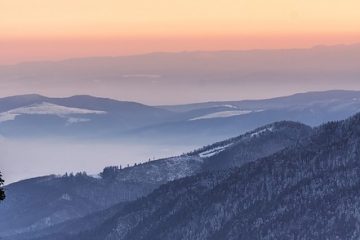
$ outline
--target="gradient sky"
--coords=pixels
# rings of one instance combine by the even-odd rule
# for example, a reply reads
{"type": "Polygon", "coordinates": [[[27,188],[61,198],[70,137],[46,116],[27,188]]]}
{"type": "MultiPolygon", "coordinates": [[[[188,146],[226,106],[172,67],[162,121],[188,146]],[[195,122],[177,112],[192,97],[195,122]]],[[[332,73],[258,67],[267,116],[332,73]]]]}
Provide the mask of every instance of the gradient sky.
{"type": "Polygon", "coordinates": [[[238,0],[225,0],[221,1],[205,0],[107,0],[0,0],[0,64],[4,64],[43,59],[56,59],[100,55],[120,55],[159,51],[208,50],[266,48],[308,47],[314,45],[360,42],[360,1],[356,0],[238,0]]]}

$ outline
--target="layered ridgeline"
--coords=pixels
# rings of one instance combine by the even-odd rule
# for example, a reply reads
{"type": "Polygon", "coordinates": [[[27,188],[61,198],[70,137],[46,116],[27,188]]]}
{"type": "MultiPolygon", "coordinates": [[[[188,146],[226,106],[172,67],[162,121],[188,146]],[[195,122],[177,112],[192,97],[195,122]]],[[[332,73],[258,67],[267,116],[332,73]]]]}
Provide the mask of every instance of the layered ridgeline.
{"type": "Polygon", "coordinates": [[[99,136],[108,136],[112,130],[116,133],[165,121],[169,121],[175,115],[170,111],[133,102],[119,101],[111,99],[88,96],[76,96],[65,98],[51,98],[34,94],[32,95],[25,95],[8,97],[0,99],[0,133],[6,137],[29,137],[64,136],[80,137],[99,136]]]}
{"type": "Polygon", "coordinates": [[[312,92],[277,98],[261,100],[214,102],[169,106],[149,106],[142,104],[88,96],[77,96],[66,98],[51,98],[38,95],[28,95],[0,98],[0,135],[7,138],[61,137],[59,136],[90,140],[124,140],[128,143],[133,141],[138,143],[142,140],[145,144],[160,142],[169,144],[180,144],[184,142],[199,146],[235,136],[272,122],[284,120],[298,121],[311,126],[316,126],[328,121],[342,120],[356,113],[360,108],[360,91],[329,91],[325,92],[312,92]]]}
{"type": "MultiPolygon", "coordinates": [[[[19,234],[23,236],[35,236],[35,232],[47,232],[51,226],[63,228],[62,223],[68,220],[79,218],[122,202],[132,201],[148,194],[161,185],[170,181],[208,171],[208,170],[227,169],[232,167],[241,166],[258,158],[268,156],[278,151],[294,144],[300,139],[307,137],[311,133],[311,128],[299,123],[283,121],[267,125],[235,138],[213,144],[181,156],[157,160],[121,169],[117,167],[108,167],[97,177],[93,177],[82,174],[59,176],[49,176],[25,180],[6,186],[8,199],[0,205],[0,232],[2,237],[6,236],[10,239],[15,239],[14,235],[19,234]]],[[[69,229],[77,230],[72,222],[69,229]]],[[[100,216],[108,216],[108,214],[101,213],[100,216]]],[[[91,219],[102,219],[102,217],[95,217],[91,219]]],[[[89,226],[86,220],[84,226],[89,226]]]]}
{"type": "Polygon", "coordinates": [[[311,135],[292,146],[271,155],[243,165],[239,168],[217,172],[205,173],[171,182],[162,186],[146,197],[130,203],[95,228],[74,237],[68,236],[64,239],[118,239],[135,240],[148,239],[247,239],[359,239],[360,235],[360,123],[360,113],[346,120],[338,122],[331,122],[314,129],[311,135]]]}
{"type": "Polygon", "coordinates": [[[360,43],[349,45],[321,46],[304,49],[281,49],[230,51],[163,52],[140,55],[111,57],[93,57],[58,61],[30,62],[7,66],[0,66],[0,87],[4,89],[0,93],[9,92],[38,91],[40,86],[48,91],[64,95],[85,92],[98,92],[103,95],[122,96],[126,99],[138,98],[153,101],[164,99],[179,100],[178,91],[187,92],[189,99],[193,102],[199,99],[209,99],[229,97],[233,99],[244,94],[257,97],[262,96],[261,89],[265,89],[269,92],[279,92],[287,90],[312,89],[322,86],[329,88],[345,88],[350,89],[359,88],[358,80],[360,75],[360,43]]]}
{"type": "Polygon", "coordinates": [[[245,164],[240,167],[219,171],[202,173],[170,182],[153,191],[150,195],[124,205],[116,206],[108,210],[97,214],[102,223],[95,222],[93,218],[76,220],[73,226],[80,227],[83,231],[77,234],[69,225],[63,226],[62,231],[52,233],[41,237],[36,234],[29,238],[44,239],[110,240],[171,239],[300,239],[360,239],[360,220],[359,216],[360,202],[360,113],[346,120],[338,122],[331,122],[314,129],[310,135],[290,146],[273,154],[245,164]]]}

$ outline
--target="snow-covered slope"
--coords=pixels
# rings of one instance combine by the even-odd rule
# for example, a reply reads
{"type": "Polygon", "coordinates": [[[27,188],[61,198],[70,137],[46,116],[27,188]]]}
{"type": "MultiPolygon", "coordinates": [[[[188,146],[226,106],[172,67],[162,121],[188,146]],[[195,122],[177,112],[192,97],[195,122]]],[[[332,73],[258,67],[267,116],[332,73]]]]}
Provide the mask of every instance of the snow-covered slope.
{"type": "Polygon", "coordinates": [[[215,155],[223,151],[229,147],[233,144],[235,143],[229,143],[229,144],[222,146],[220,146],[208,149],[204,151],[199,153],[199,156],[203,158],[207,158],[215,155]]]}
{"type": "Polygon", "coordinates": [[[312,132],[311,128],[303,124],[289,121],[282,121],[269,124],[246,133],[237,137],[233,138],[207,146],[190,153],[193,156],[198,156],[204,159],[203,169],[208,170],[212,170],[225,169],[233,167],[239,167],[248,162],[253,161],[260,157],[269,155],[284,148],[293,144],[297,141],[307,136],[312,132]]]}
{"type": "Polygon", "coordinates": [[[35,137],[47,136],[55,137],[70,136],[76,138],[89,138],[89,136],[102,138],[109,137],[122,137],[122,132],[133,129],[170,120],[175,114],[169,111],[133,102],[119,101],[111,99],[88,96],[77,96],[62,98],[51,98],[39,95],[21,95],[12,97],[0,98],[0,133],[6,137],[35,137]]]}
{"type": "MultiPolygon", "coordinates": [[[[219,118],[223,118],[242,115],[248,114],[254,111],[248,110],[232,110],[230,111],[221,111],[212,113],[197,117],[191,119],[188,121],[192,121],[204,119],[219,118]]],[[[258,112],[257,110],[256,112],[258,112]]]]}
{"type": "Polygon", "coordinates": [[[70,123],[78,122],[75,120],[83,120],[80,118],[75,118],[70,116],[75,115],[99,114],[106,114],[106,112],[104,111],[91,110],[87,109],[68,107],[63,106],[46,102],[41,102],[43,103],[38,103],[27,106],[17,108],[7,111],[0,113],[0,123],[3,122],[13,120],[18,116],[23,115],[54,115],[62,118],[66,118],[70,123]]]}

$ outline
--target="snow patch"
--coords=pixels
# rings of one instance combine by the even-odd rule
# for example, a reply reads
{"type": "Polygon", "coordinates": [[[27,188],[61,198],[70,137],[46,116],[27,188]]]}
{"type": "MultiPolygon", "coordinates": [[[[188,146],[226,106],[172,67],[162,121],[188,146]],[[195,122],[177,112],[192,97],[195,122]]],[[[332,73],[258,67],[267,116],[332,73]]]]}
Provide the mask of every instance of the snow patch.
{"type": "Polygon", "coordinates": [[[101,175],[99,174],[95,174],[93,175],[89,175],[93,178],[98,179],[102,179],[101,175]]]}
{"type": "Polygon", "coordinates": [[[267,132],[268,131],[272,132],[273,131],[273,127],[267,127],[269,128],[262,129],[256,132],[252,133],[251,133],[250,137],[256,137],[262,134],[263,133],[267,132]]]}
{"type": "Polygon", "coordinates": [[[8,111],[0,113],[0,123],[2,122],[14,120],[17,116],[22,115],[55,115],[64,118],[68,118],[68,122],[71,123],[83,122],[86,120],[82,118],[69,118],[68,115],[75,114],[106,114],[106,112],[104,111],[91,110],[87,109],[67,107],[54,104],[45,102],[41,103],[28,106],[18,108],[8,111]]]}
{"type": "Polygon", "coordinates": [[[202,116],[193,118],[188,121],[192,121],[205,119],[220,118],[225,118],[229,117],[242,115],[249,114],[253,112],[258,112],[263,110],[254,111],[248,110],[233,110],[231,111],[224,111],[207,114],[202,116]]]}
{"type": "Polygon", "coordinates": [[[226,104],[222,105],[215,105],[215,107],[223,107],[237,109],[238,107],[234,105],[229,104],[226,104]]]}
{"type": "Polygon", "coordinates": [[[10,112],[6,112],[4,113],[0,113],[0,123],[3,122],[8,121],[15,120],[15,118],[20,114],[8,113],[10,112]]]}
{"type": "Polygon", "coordinates": [[[226,145],[213,148],[200,153],[199,152],[199,156],[202,158],[205,158],[213,156],[223,151],[227,148],[233,144],[234,143],[231,143],[226,145]]]}

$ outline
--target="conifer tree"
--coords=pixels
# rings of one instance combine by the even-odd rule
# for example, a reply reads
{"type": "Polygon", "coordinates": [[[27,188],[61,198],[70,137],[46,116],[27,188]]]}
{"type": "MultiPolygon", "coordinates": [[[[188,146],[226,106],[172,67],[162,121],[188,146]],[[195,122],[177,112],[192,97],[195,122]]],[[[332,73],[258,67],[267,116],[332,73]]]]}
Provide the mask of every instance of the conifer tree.
{"type": "Polygon", "coordinates": [[[0,171],[0,201],[5,199],[5,193],[2,187],[4,183],[4,179],[3,181],[1,173],[0,171]]]}

